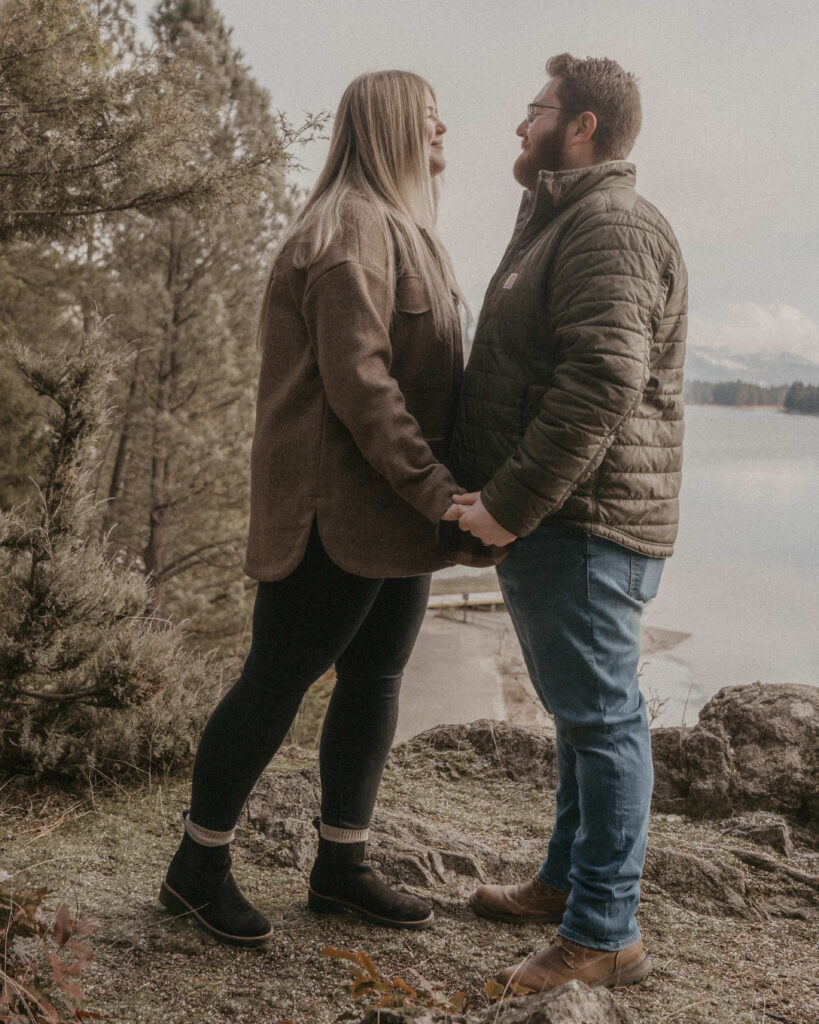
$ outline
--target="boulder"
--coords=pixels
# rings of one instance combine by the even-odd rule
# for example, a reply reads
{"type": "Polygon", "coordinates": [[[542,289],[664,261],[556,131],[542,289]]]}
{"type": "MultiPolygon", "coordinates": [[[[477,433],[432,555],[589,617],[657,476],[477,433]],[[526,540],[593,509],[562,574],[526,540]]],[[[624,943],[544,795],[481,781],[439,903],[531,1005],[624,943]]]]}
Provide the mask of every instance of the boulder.
{"type": "Polygon", "coordinates": [[[667,813],[685,813],[690,785],[686,771],[685,742],[691,728],[663,728],[659,727],[651,730],[652,755],[655,773],[653,796],[653,807],[667,813]]]}
{"type": "MultiPolygon", "coordinates": [[[[757,850],[741,848],[726,850],[728,861],[705,850],[690,851],[684,845],[649,847],[644,873],[644,891],[699,913],[752,920],[785,916],[816,920],[818,882],[806,872],[759,851],[762,844],[787,857],[792,849],[790,830],[784,818],[766,811],[738,815],[722,830],[735,841],[752,843],[757,850]],[[761,884],[760,874],[772,880],[761,884]]],[[[465,899],[479,884],[520,882],[530,877],[542,858],[546,838],[507,837],[489,846],[435,816],[378,806],[371,825],[368,859],[386,880],[456,914],[466,913],[465,899]]],[[[739,730],[749,707],[774,687],[725,690],[715,700],[725,714],[718,720],[709,712],[707,728],[661,731],[654,743],[654,758],[668,766],[658,791],[674,810],[688,810],[692,792],[701,792],[685,777],[695,764],[703,767],[711,814],[733,809],[733,803],[760,799],[761,761],[757,765],[752,787],[745,788],[734,768],[738,750],[730,742],[733,734],[746,741],[738,749],[743,752],[753,734],[739,730]]],[[[249,823],[268,840],[265,856],[275,863],[307,873],[315,855],[318,839],[314,823],[320,807],[320,779],[314,756],[284,752],[277,766],[263,776],[248,801],[249,823]]],[[[530,781],[538,770],[543,780],[551,769],[552,739],[543,733],[497,723],[479,722],[466,726],[443,726],[422,734],[395,750],[396,771],[404,760],[419,758],[425,767],[430,759],[442,769],[455,762],[466,772],[513,772],[530,781]]],[[[801,733],[794,737],[801,762],[807,764],[808,740],[801,733]]],[[[763,705],[773,723],[783,715],[777,699],[763,705]]],[[[774,696],[794,704],[792,687],[781,687],[774,696]]],[[[804,702],[797,702],[797,723],[809,721],[804,702]]],[[[801,775],[807,793],[811,771],[809,763],[801,775]]],[[[767,734],[760,733],[768,749],[776,749],[767,734]]],[[[773,736],[790,736],[781,727],[773,736]]]]}
{"type": "Polygon", "coordinates": [[[635,1019],[609,990],[598,988],[592,989],[581,983],[572,981],[554,990],[521,998],[507,999],[480,1012],[461,1015],[448,1014],[444,1011],[417,1007],[370,1009],[360,1024],[635,1024],[635,1019]]]}
{"type": "MultiPolygon", "coordinates": [[[[418,813],[409,813],[377,807],[371,824],[367,858],[389,883],[416,893],[440,906],[462,907],[465,897],[481,884],[520,882],[531,876],[542,860],[546,839],[516,839],[494,847],[467,837],[447,824],[418,813]]],[[[541,786],[555,785],[555,744],[545,729],[530,729],[485,719],[466,725],[441,726],[427,731],[394,748],[390,762],[395,768],[408,756],[422,756],[447,774],[454,765],[470,772],[497,771],[513,779],[536,780],[541,786]]],[[[320,779],[316,764],[265,772],[246,804],[249,823],[271,841],[268,855],[274,863],[308,871],[316,854],[317,836],[314,821],[320,808],[320,779]]],[[[552,823],[544,822],[544,833],[552,823]]]]}
{"type": "Polygon", "coordinates": [[[750,919],[764,918],[749,897],[745,873],[741,868],[730,865],[718,859],[709,859],[683,851],[649,846],[647,851],[643,879],[643,890],[648,894],[657,889],[674,902],[691,910],[716,916],[726,916],[750,919]]]}
{"type": "Polygon", "coordinates": [[[273,863],[305,871],[309,869],[316,855],[317,835],[313,822],[320,809],[320,782],[318,766],[311,765],[290,771],[280,770],[263,775],[248,800],[246,812],[250,824],[270,841],[269,856],[273,863]]]}
{"type": "Polygon", "coordinates": [[[791,830],[786,821],[780,818],[770,818],[766,820],[759,820],[739,818],[730,822],[725,829],[726,834],[739,839],[751,842],[757,845],[768,847],[788,858],[793,857],[794,847],[791,830]]]}
{"type": "MultiPolygon", "coordinates": [[[[467,724],[441,725],[421,733],[395,748],[393,755],[398,760],[404,751],[427,751],[433,754],[469,751],[511,779],[532,782],[544,788],[556,786],[556,763],[555,742],[552,734],[547,728],[539,726],[520,726],[504,721],[481,719],[467,724]]],[[[451,759],[444,757],[447,769],[451,766],[451,759]]]]}
{"type": "Polygon", "coordinates": [[[691,730],[653,730],[655,777],[654,809],[703,817],[725,817],[740,811],[770,811],[783,814],[815,830],[819,830],[819,688],[787,684],[776,685],[755,684],[723,688],[701,711],[697,725],[691,730]]]}
{"type": "Polygon", "coordinates": [[[476,1018],[475,1024],[567,1024],[634,1024],[635,1019],[626,1007],[607,989],[589,987],[576,981],[571,981],[552,991],[504,1001],[499,1008],[491,1007],[476,1018]]]}
{"type": "MultiPolygon", "coordinates": [[[[388,882],[417,893],[439,905],[462,906],[464,898],[479,885],[489,881],[502,883],[523,881],[532,874],[542,859],[544,840],[516,840],[506,849],[494,847],[467,837],[456,829],[419,813],[407,813],[377,807],[372,820],[367,858],[388,882]]],[[[316,766],[288,772],[274,771],[263,775],[248,801],[247,813],[250,824],[262,835],[271,841],[268,855],[274,863],[307,871],[311,865],[317,849],[317,834],[314,822],[320,806],[319,772],[316,766]]]]}

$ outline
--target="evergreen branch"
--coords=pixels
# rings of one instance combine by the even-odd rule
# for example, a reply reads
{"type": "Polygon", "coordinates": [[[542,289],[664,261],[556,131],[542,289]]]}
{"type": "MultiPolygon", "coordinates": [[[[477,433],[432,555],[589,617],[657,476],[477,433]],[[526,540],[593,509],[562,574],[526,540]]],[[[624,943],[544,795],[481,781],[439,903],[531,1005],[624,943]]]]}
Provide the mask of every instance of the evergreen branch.
{"type": "Polygon", "coordinates": [[[192,563],[201,558],[205,552],[220,550],[230,545],[243,541],[243,537],[236,536],[225,540],[202,545],[187,552],[153,574],[155,580],[162,583],[188,569],[192,563]]]}
{"type": "Polygon", "coordinates": [[[48,701],[62,703],[70,703],[75,702],[104,694],[110,694],[110,686],[106,685],[102,685],[71,693],[34,692],[21,689],[17,690],[18,695],[27,697],[39,701],[48,701]]]}

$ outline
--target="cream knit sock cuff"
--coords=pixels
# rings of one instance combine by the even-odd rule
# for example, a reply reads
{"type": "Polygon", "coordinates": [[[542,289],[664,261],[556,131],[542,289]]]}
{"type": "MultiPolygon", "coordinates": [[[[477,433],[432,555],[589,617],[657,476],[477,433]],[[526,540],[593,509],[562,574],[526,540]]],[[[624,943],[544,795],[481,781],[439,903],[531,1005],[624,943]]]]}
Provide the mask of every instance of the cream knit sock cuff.
{"type": "Polygon", "coordinates": [[[319,832],[320,836],[325,839],[336,843],[351,844],[367,841],[369,836],[369,828],[361,829],[344,829],[327,825],[321,821],[319,832]]]}
{"type": "Polygon", "coordinates": [[[220,832],[213,830],[206,829],[193,823],[189,815],[185,816],[185,829],[189,836],[198,844],[207,847],[214,847],[228,844],[232,842],[235,836],[235,828],[226,832],[220,832]]]}

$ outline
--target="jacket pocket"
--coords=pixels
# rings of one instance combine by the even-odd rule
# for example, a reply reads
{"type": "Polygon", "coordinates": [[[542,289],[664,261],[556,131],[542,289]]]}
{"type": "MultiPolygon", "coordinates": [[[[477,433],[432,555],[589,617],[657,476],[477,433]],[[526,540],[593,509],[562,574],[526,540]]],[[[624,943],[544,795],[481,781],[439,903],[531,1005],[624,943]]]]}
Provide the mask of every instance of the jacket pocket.
{"type": "Polygon", "coordinates": [[[418,276],[401,276],[397,283],[395,301],[395,310],[399,313],[418,315],[428,312],[431,308],[431,303],[422,278],[418,276]]]}

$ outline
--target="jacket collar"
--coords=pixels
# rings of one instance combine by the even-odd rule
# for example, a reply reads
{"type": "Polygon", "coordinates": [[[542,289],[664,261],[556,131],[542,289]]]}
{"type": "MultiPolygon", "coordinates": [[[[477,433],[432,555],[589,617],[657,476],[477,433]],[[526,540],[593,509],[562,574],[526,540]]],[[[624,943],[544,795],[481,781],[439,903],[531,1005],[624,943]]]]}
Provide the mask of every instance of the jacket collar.
{"type": "Polygon", "coordinates": [[[595,190],[619,188],[632,189],[636,186],[636,166],[630,162],[617,160],[584,168],[553,172],[540,170],[537,189],[524,191],[516,226],[516,232],[527,222],[540,222],[550,219],[554,214],[595,190]]]}

